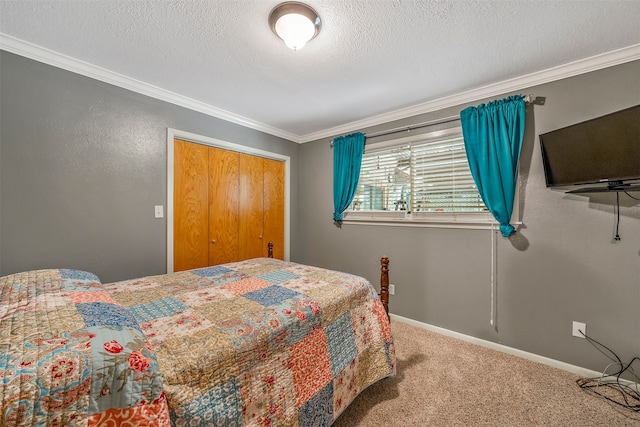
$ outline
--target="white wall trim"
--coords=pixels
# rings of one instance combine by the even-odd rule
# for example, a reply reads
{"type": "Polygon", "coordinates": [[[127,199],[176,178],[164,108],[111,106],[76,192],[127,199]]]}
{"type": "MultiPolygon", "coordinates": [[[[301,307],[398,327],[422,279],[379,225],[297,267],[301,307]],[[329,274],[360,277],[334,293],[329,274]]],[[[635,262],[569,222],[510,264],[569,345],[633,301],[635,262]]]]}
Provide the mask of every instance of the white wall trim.
{"type": "Polygon", "coordinates": [[[184,140],[252,155],[283,161],[285,164],[285,187],[284,210],[285,214],[284,235],[284,260],[290,261],[290,205],[290,188],[291,174],[290,169],[291,158],[288,156],[204,136],[185,131],[171,128],[167,128],[167,240],[167,273],[172,273],[174,270],[174,258],[173,254],[174,238],[174,211],[173,207],[174,203],[174,139],[178,138],[184,140]]]}
{"type": "Polygon", "coordinates": [[[233,123],[295,142],[300,142],[300,137],[296,135],[213,106],[144,82],[83,61],[8,35],[0,33],[0,49],[50,65],[88,77],[119,87],[195,111],[233,123]]]}
{"type": "Polygon", "coordinates": [[[640,59],[640,43],[617,50],[526,75],[471,90],[454,95],[419,104],[387,113],[301,136],[302,142],[308,142],[327,137],[331,137],[406,118],[468,103],[486,98],[524,89],[574,76],[640,59]]]}
{"type": "Polygon", "coordinates": [[[398,315],[390,314],[391,319],[433,332],[475,344],[484,347],[512,355],[535,362],[573,373],[581,377],[588,378],[600,377],[602,373],[542,356],[478,338],[453,331],[407,318],[398,315]]]}
{"type": "Polygon", "coordinates": [[[303,143],[350,132],[357,130],[443,109],[514,91],[621,64],[640,59],[640,43],[606,53],[583,59],[468,91],[342,125],[303,135],[297,135],[253,120],[132,78],[19,39],[0,32],[0,49],[120,87],[205,114],[298,143],[303,143]]]}

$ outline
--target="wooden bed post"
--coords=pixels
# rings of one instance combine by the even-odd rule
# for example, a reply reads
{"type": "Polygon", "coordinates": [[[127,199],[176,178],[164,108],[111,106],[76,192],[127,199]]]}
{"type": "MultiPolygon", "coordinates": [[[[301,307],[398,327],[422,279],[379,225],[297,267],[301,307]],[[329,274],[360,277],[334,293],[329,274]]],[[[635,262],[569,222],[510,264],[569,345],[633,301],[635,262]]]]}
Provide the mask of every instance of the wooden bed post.
{"type": "Polygon", "coordinates": [[[268,256],[269,258],[273,258],[273,253],[274,243],[272,242],[268,242],[268,256]]]}
{"type": "Polygon", "coordinates": [[[389,300],[389,281],[388,270],[389,260],[387,256],[383,256],[380,261],[381,265],[380,293],[380,298],[382,302],[388,317],[389,317],[389,310],[388,306],[389,300]]]}

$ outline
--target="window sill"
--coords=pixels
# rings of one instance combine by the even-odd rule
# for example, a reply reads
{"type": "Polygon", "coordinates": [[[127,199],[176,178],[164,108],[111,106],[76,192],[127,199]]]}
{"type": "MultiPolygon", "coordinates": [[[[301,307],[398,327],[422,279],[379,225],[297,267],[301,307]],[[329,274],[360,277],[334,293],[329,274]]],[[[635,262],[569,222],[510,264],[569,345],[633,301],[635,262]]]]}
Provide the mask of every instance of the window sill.
{"type": "MultiPolygon", "coordinates": [[[[343,215],[343,224],[373,225],[415,227],[471,229],[492,229],[500,227],[491,214],[487,212],[477,213],[422,213],[410,214],[400,211],[374,211],[370,212],[354,211],[346,211],[343,215]]],[[[523,224],[520,222],[511,222],[514,226],[523,224]]]]}

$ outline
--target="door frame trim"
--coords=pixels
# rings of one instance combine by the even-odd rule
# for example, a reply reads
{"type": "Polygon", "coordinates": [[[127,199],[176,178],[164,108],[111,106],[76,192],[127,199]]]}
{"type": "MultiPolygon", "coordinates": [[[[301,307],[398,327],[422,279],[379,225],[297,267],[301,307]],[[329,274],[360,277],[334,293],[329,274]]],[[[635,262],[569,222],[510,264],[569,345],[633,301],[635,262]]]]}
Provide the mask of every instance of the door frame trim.
{"type": "Polygon", "coordinates": [[[174,234],[174,211],[173,207],[174,199],[174,139],[179,139],[191,142],[271,159],[276,160],[283,161],[285,165],[284,192],[284,211],[285,215],[284,222],[284,260],[290,261],[290,164],[291,160],[289,156],[284,155],[200,135],[172,128],[167,128],[167,207],[166,211],[167,237],[167,273],[172,273],[174,266],[173,256],[174,234]]]}

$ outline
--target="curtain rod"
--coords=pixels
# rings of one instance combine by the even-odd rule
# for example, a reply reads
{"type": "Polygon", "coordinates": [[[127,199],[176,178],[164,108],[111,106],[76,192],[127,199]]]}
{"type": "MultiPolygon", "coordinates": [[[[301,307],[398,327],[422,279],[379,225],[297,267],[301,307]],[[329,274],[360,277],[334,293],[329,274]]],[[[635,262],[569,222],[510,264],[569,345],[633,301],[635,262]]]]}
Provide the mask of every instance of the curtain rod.
{"type": "MultiPolygon", "coordinates": [[[[367,139],[403,132],[430,126],[452,122],[460,120],[460,116],[456,115],[421,123],[410,125],[400,127],[368,134],[364,133],[367,139]]],[[[536,97],[530,94],[523,97],[526,104],[531,103],[535,101],[536,97]]],[[[330,147],[334,146],[333,138],[330,142],[330,147]]]]}
{"type": "Polygon", "coordinates": [[[369,138],[373,138],[388,135],[405,131],[410,131],[412,130],[430,126],[452,122],[460,120],[460,116],[456,115],[440,119],[437,119],[413,125],[411,125],[390,129],[385,131],[381,131],[370,134],[364,134],[369,138]]]}
{"type": "MultiPolygon", "coordinates": [[[[452,122],[460,120],[459,114],[455,116],[452,116],[412,125],[409,125],[369,134],[365,133],[367,139],[408,131],[425,127],[452,122]]],[[[334,143],[332,139],[330,142],[330,147],[333,147],[334,143]]]]}

